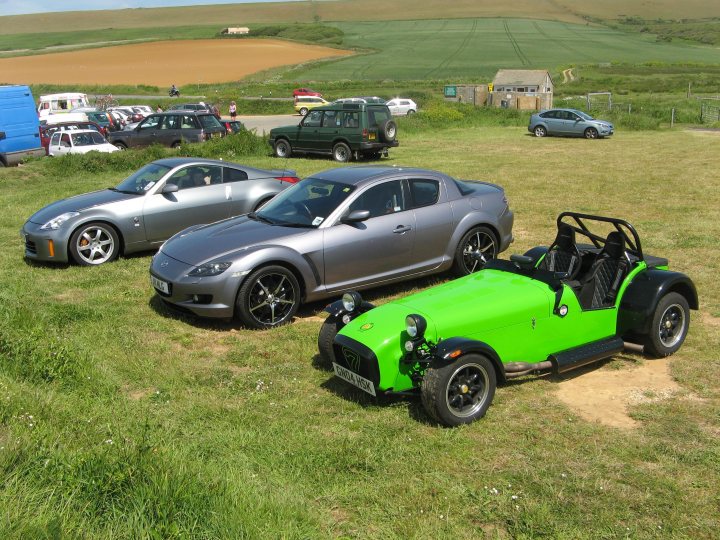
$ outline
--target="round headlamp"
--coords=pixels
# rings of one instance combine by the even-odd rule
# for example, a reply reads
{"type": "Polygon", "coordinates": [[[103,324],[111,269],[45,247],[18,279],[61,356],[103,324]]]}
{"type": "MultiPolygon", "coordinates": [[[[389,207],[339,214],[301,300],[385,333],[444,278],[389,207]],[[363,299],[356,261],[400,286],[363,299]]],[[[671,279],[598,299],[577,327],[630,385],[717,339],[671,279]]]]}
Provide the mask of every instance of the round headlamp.
{"type": "Polygon", "coordinates": [[[420,315],[415,314],[411,314],[406,317],[406,331],[408,335],[412,338],[423,337],[425,331],[427,327],[427,323],[425,319],[420,315]]]}
{"type": "Polygon", "coordinates": [[[352,312],[361,305],[362,299],[358,292],[353,291],[343,294],[342,301],[344,309],[349,312],[352,312]]]}

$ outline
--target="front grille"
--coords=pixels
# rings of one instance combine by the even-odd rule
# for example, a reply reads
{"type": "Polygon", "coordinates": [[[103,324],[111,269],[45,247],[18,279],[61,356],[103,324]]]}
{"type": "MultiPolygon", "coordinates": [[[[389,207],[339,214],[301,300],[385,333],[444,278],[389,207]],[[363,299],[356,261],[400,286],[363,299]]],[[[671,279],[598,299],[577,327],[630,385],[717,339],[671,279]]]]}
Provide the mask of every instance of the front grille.
{"type": "Polygon", "coordinates": [[[380,377],[378,361],[376,356],[371,349],[357,341],[340,334],[335,337],[334,346],[334,354],[336,363],[373,382],[377,389],[380,382],[380,377]]]}

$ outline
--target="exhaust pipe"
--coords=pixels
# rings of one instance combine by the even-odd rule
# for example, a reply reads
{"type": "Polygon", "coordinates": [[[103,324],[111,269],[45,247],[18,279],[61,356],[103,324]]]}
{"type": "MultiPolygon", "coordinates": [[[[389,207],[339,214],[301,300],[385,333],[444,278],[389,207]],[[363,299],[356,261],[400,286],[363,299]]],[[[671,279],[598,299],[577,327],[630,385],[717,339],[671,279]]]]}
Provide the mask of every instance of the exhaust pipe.
{"type": "Polygon", "coordinates": [[[553,366],[551,361],[545,361],[536,363],[514,362],[504,364],[505,374],[506,378],[515,378],[530,374],[536,371],[547,370],[552,369],[553,366]]]}
{"type": "Polygon", "coordinates": [[[640,354],[644,354],[644,345],[640,344],[633,343],[627,342],[623,342],[624,349],[633,352],[640,354]]]}

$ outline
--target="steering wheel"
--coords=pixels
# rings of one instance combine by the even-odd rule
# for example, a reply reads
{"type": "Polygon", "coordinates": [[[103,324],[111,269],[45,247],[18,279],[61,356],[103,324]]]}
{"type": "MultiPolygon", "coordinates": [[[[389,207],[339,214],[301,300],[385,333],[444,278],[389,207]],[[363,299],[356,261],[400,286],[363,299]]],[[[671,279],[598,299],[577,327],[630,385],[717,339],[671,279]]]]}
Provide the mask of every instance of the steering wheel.
{"type": "Polygon", "coordinates": [[[304,214],[311,222],[313,219],[313,214],[304,202],[299,201],[294,203],[294,206],[300,213],[304,214]]]}

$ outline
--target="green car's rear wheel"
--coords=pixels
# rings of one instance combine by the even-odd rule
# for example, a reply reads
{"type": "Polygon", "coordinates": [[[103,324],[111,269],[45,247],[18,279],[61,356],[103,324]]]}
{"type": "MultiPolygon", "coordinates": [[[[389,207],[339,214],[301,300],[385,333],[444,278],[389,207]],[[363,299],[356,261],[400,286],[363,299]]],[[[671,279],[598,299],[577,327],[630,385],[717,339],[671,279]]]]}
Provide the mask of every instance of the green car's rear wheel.
{"type": "Polygon", "coordinates": [[[687,300],[680,294],[673,292],[662,297],[657,306],[654,313],[650,332],[646,339],[646,351],[656,357],[666,357],[677,351],[682,345],[688,332],[690,320],[689,315],[689,306],[687,300]]]}
{"type": "Polygon", "coordinates": [[[422,382],[421,393],[424,408],[433,419],[447,426],[455,426],[469,423],[484,416],[493,399],[496,387],[496,373],[491,361],[485,356],[478,354],[467,354],[452,364],[430,367],[426,372],[422,382]]]}

